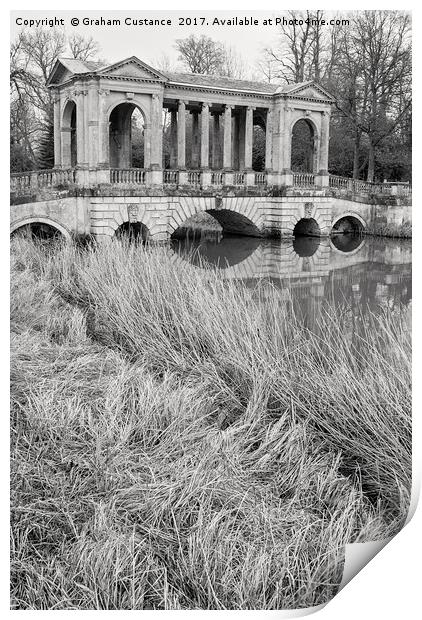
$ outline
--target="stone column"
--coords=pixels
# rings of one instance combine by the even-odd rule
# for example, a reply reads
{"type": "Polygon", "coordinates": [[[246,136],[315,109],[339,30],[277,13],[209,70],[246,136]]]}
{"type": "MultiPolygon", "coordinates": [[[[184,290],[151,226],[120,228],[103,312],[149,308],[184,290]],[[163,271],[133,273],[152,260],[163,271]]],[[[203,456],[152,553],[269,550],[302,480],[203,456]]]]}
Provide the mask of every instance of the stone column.
{"type": "Polygon", "coordinates": [[[191,155],[191,166],[193,170],[199,168],[199,121],[198,112],[195,110],[191,112],[192,114],[192,132],[191,155]]]}
{"type": "Polygon", "coordinates": [[[65,126],[61,125],[61,138],[60,142],[61,146],[61,164],[62,168],[66,169],[71,167],[71,134],[72,130],[70,126],[65,126]]]}
{"type": "Polygon", "coordinates": [[[245,169],[248,171],[252,170],[252,158],[253,136],[253,112],[255,108],[249,106],[246,108],[245,131],[245,136],[244,147],[245,151],[244,160],[245,169]]]}
{"type": "Polygon", "coordinates": [[[244,150],[245,148],[244,162],[246,173],[246,185],[255,185],[255,175],[253,171],[252,164],[253,135],[253,112],[255,108],[248,106],[246,110],[245,127],[245,133],[244,150]]]}
{"type": "Polygon", "coordinates": [[[221,167],[220,164],[220,112],[214,112],[213,117],[213,130],[212,153],[212,165],[213,169],[218,169],[221,167]]]}
{"type": "Polygon", "coordinates": [[[236,114],[232,115],[232,170],[240,170],[239,144],[239,137],[240,131],[239,127],[240,123],[239,116],[239,110],[236,114]]]}
{"type": "Polygon", "coordinates": [[[293,177],[291,169],[291,144],[292,140],[291,127],[291,116],[293,111],[291,107],[287,106],[284,109],[284,113],[282,137],[281,144],[284,155],[283,160],[283,167],[280,179],[281,184],[289,186],[293,185],[293,177]]]}
{"type": "Polygon", "coordinates": [[[93,80],[88,83],[87,99],[88,113],[88,141],[89,143],[88,158],[87,162],[90,169],[96,169],[98,165],[98,148],[99,126],[99,107],[97,83],[93,80]]]}
{"type": "Polygon", "coordinates": [[[201,156],[200,165],[201,169],[209,169],[209,103],[202,103],[201,112],[201,156]]]}
{"type": "Polygon", "coordinates": [[[151,102],[151,121],[149,127],[146,131],[145,145],[150,147],[146,148],[144,156],[144,166],[150,168],[150,172],[147,177],[148,184],[157,185],[162,185],[162,142],[163,138],[162,115],[162,96],[158,94],[153,94],[151,102]]]}
{"type": "Polygon", "coordinates": [[[318,185],[324,186],[328,186],[329,183],[328,168],[329,140],[329,129],[330,115],[328,111],[322,111],[320,140],[319,143],[319,154],[316,156],[319,157],[319,168],[317,181],[318,185]]]}
{"type": "Polygon", "coordinates": [[[224,116],[223,139],[223,168],[225,172],[224,179],[224,185],[233,185],[232,157],[232,110],[233,106],[225,105],[224,108],[224,116]]]}
{"type": "Polygon", "coordinates": [[[211,185],[211,173],[209,169],[209,103],[202,103],[201,114],[201,151],[200,166],[202,171],[201,176],[201,186],[206,187],[211,185]]]}
{"type": "Polygon", "coordinates": [[[267,111],[266,121],[265,136],[266,140],[265,145],[265,168],[266,172],[271,172],[272,168],[272,134],[273,130],[272,117],[272,110],[270,107],[267,111]]]}
{"type": "Polygon", "coordinates": [[[223,154],[223,168],[226,170],[232,170],[232,106],[228,105],[225,105],[224,114],[223,154]]]}
{"type": "Polygon", "coordinates": [[[184,170],[186,167],[186,104],[187,102],[180,100],[178,104],[177,123],[177,140],[178,166],[179,170],[184,170]]]}
{"type": "MultiPolygon", "coordinates": [[[[110,166],[109,139],[110,141],[109,131],[108,104],[109,90],[98,88],[99,110],[99,120],[98,151],[98,168],[106,172],[99,173],[99,178],[104,182],[109,182],[109,179],[106,180],[110,166]]],[[[88,133],[88,114],[85,108],[84,119],[84,123],[86,134],[88,133]]],[[[88,160],[88,145],[86,140],[86,157],[88,160]]]]}
{"type": "Polygon", "coordinates": [[[237,118],[238,123],[237,128],[238,157],[238,164],[239,170],[245,170],[245,150],[246,128],[246,108],[242,108],[237,118]]]}
{"type": "Polygon", "coordinates": [[[61,125],[60,102],[60,98],[58,93],[55,89],[53,93],[54,115],[54,167],[57,168],[61,167],[61,125]]]}
{"type": "Polygon", "coordinates": [[[177,152],[176,147],[177,125],[177,111],[173,109],[171,111],[170,134],[170,168],[177,168],[177,152]]]}
{"type": "Polygon", "coordinates": [[[87,161],[85,155],[85,133],[84,114],[85,104],[84,100],[87,94],[85,90],[74,91],[74,96],[76,103],[76,163],[78,167],[83,167],[87,165],[87,161]]]}
{"type": "MultiPolygon", "coordinates": [[[[73,92],[76,103],[76,180],[77,184],[82,186],[89,185],[90,181],[88,177],[88,153],[86,147],[85,118],[85,114],[87,95],[87,91],[82,89],[83,90],[76,90],[73,92]]],[[[92,181],[95,183],[96,179],[92,181]]]]}

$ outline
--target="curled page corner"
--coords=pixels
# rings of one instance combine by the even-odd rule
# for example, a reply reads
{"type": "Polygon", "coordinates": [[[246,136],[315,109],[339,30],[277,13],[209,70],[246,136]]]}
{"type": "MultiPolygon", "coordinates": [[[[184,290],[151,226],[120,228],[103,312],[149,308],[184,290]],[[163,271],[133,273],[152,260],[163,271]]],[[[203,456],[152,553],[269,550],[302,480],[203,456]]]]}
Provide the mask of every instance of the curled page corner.
{"type": "Polygon", "coordinates": [[[394,537],[390,537],[379,541],[373,541],[361,543],[355,543],[347,544],[345,550],[345,556],[343,574],[342,580],[339,587],[339,592],[372,560],[394,537]]]}
{"type": "MultiPolygon", "coordinates": [[[[346,545],[345,550],[345,557],[343,575],[338,591],[340,591],[394,538],[395,537],[393,536],[377,541],[372,541],[361,543],[351,543],[346,545]]],[[[418,504],[420,491],[420,481],[416,475],[413,476],[411,497],[407,517],[403,527],[405,527],[411,520],[416,510],[418,504]]]]}

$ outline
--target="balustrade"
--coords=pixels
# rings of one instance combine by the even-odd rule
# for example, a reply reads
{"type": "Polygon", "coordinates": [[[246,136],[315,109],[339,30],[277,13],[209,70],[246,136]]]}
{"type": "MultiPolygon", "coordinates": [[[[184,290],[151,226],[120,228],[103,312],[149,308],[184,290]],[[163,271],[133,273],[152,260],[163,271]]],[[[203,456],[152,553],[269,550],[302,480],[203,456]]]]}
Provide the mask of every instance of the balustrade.
{"type": "Polygon", "coordinates": [[[255,173],[255,185],[259,186],[260,185],[266,185],[267,183],[267,176],[265,172],[257,172],[259,173],[255,173]]]}
{"type": "Polygon", "coordinates": [[[299,187],[314,187],[315,185],[315,175],[312,173],[293,173],[293,185],[299,187]]]}
{"type": "Polygon", "coordinates": [[[196,186],[200,186],[201,180],[201,172],[199,171],[193,171],[189,170],[187,174],[187,176],[188,184],[191,185],[196,186]]]}
{"type": "Polygon", "coordinates": [[[244,172],[234,172],[233,179],[233,184],[236,185],[243,185],[245,184],[246,176],[244,172]]]}
{"type": "Polygon", "coordinates": [[[136,168],[131,168],[127,169],[110,169],[110,182],[113,184],[135,184],[137,185],[146,183],[146,175],[145,170],[136,168]]]}
{"type": "Polygon", "coordinates": [[[166,169],[164,170],[163,171],[163,183],[167,185],[172,184],[177,185],[179,180],[179,170],[166,169]]]}
{"type": "Polygon", "coordinates": [[[334,175],[330,175],[329,180],[329,187],[337,191],[354,193],[359,194],[384,195],[396,195],[406,197],[411,196],[411,187],[409,183],[399,182],[391,182],[375,183],[367,181],[334,175]]]}
{"type": "MultiPolygon", "coordinates": [[[[23,193],[34,192],[38,189],[64,187],[87,182],[84,176],[78,178],[78,170],[74,168],[32,171],[21,173],[11,173],[10,178],[10,188],[12,192],[23,193]]],[[[412,189],[409,182],[394,182],[372,183],[367,181],[334,175],[329,175],[329,186],[334,192],[376,195],[386,195],[406,197],[411,197],[412,189]]],[[[124,169],[114,168],[109,170],[110,183],[119,185],[147,185],[147,173],[144,169],[132,168],[124,169]]],[[[309,173],[293,173],[293,186],[304,188],[315,188],[316,175],[309,173]]],[[[199,170],[187,170],[185,176],[187,184],[197,188],[201,187],[203,171],[199,170]]],[[[163,185],[178,185],[180,174],[178,170],[166,169],[163,173],[163,185]]],[[[211,186],[223,186],[226,182],[226,173],[215,169],[210,175],[211,186]]],[[[232,176],[234,186],[242,186],[246,184],[246,173],[242,171],[234,171],[230,176],[230,184],[232,176]]],[[[268,182],[268,176],[266,172],[254,172],[254,186],[265,186],[268,182]]]]}
{"type": "Polygon", "coordinates": [[[213,171],[211,174],[211,184],[214,185],[223,185],[224,183],[224,172],[220,171],[213,171]]]}

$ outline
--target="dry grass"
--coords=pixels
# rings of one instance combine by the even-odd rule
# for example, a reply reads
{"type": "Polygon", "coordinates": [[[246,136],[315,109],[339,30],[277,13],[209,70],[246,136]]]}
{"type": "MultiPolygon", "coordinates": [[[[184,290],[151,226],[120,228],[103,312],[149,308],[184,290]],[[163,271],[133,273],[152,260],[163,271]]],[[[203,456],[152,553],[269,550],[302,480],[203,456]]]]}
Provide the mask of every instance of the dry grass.
{"type": "Polygon", "coordinates": [[[349,319],[322,318],[317,334],[308,333],[297,322],[275,288],[261,285],[252,291],[235,282],[224,282],[217,271],[207,270],[207,276],[174,263],[164,248],[145,249],[117,241],[111,249],[46,246],[15,238],[12,251],[12,605],[16,609],[274,609],[312,606],[332,598],[341,579],[344,544],[353,541],[373,540],[397,532],[406,516],[410,490],[410,343],[402,314],[380,316],[354,330],[349,319]]]}
{"type": "Polygon", "coordinates": [[[408,223],[396,224],[392,223],[378,224],[372,228],[368,229],[366,234],[391,238],[395,238],[412,239],[412,224],[408,223]]]}

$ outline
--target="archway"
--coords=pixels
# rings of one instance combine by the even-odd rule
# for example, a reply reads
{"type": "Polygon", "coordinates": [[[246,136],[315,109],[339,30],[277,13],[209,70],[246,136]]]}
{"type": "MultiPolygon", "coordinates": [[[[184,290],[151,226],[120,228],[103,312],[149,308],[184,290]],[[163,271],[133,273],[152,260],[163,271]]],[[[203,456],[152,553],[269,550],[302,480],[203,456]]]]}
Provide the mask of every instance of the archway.
{"type": "Polygon", "coordinates": [[[117,105],[111,112],[109,118],[109,155],[110,167],[123,169],[134,168],[143,168],[147,167],[147,159],[145,135],[146,125],[144,115],[142,111],[136,104],[125,102],[117,105]]]}
{"type": "Polygon", "coordinates": [[[64,237],[63,233],[56,227],[52,224],[40,221],[31,221],[33,222],[23,223],[15,228],[11,232],[11,238],[20,236],[29,239],[33,240],[50,241],[60,239],[64,237]]]}
{"type": "Polygon", "coordinates": [[[208,230],[215,227],[215,232],[221,232],[227,235],[232,235],[254,237],[262,237],[262,234],[257,226],[247,217],[235,211],[224,209],[210,209],[204,212],[198,212],[182,223],[172,232],[172,238],[180,238],[180,233],[188,227],[190,222],[198,223],[195,227],[200,231],[201,225],[208,230]],[[209,219],[205,214],[209,214],[220,226],[210,226],[209,219]]]}
{"type": "Polygon", "coordinates": [[[150,232],[146,225],[140,222],[125,222],[120,226],[118,227],[115,233],[115,237],[118,239],[126,239],[132,241],[144,243],[148,240],[150,232]]]}
{"type": "Polygon", "coordinates": [[[316,220],[312,218],[301,218],[296,224],[293,231],[293,237],[302,237],[306,236],[313,237],[320,237],[320,228],[316,220]]]}
{"type": "Polygon", "coordinates": [[[363,233],[365,226],[364,222],[359,218],[353,215],[346,215],[337,219],[333,224],[331,235],[342,234],[349,234],[358,235],[363,233]]]}
{"type": "Polygon", "coordinates": [[[303,236],[299,235],[294,237],[293,242],[293,248],[296,254],[300,257],[304,258],[308,258],[314,255],[319,248],[320,244],[320,238],[317,236],[303,236]]]}
{"type": "Polygon", "coordinates": [[[77,116],[77,108],[76,104],[73,100],[69,100],[66,104],[63,112],[62,123],[62,163],[64,167],[76,167],[78,158],[77,147],[77,132],[76,128],[77,116]]]}
{"type": "Polygon", "coordinates": [[[253,134],[252,157],[252,169],[257,172],[265,171],[266,161],[265,162],[266,154],[266,124],[264,118],[259,114],[254,114],[253,121],[253,134]]]}
{"type": "Polygon", "coordinates": [[[308,119],[299,119],[294,125],[292,129],[291,146],[291,170],[295,172],[310,173],[316,173],[318,168],[317,153],[317,139],[315,127],[308,119]]]}

